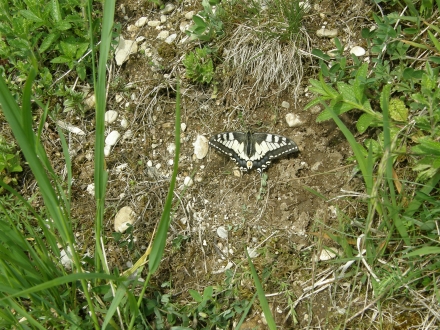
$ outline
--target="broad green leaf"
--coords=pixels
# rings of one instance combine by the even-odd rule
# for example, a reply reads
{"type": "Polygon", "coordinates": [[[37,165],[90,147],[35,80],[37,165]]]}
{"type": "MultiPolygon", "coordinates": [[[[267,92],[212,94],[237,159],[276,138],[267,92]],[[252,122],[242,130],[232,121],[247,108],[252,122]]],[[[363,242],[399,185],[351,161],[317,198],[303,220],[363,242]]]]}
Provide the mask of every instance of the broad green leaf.
{"type": "Polygon", "coordinates": [[[206,24],[207,25],[204,20],[200,16],[196,15],[194,15],[193,18],[193,20],[196,26],[206,28],[206,24]]]}
{"type": "Polygon", "coordinates": [[[66,31],[68,30],[72,28],[70,27],[72,27],[70,23],[66,21],[60,21],[59,23],[58,21],[55,27],[57,30],[62,31],[66,31]]]}
{"type": "Polygon", "coordinates": [[[353,89],[355,97],[359,103],[362,103],[362,101],[365,97],[364,92],[364,85],[367,75],[368,65],[367,63],[363,63],[358,69],[356,73],[355,79],[353,85],[353,89]]]}
{"type": "Polygon", "coordinates": [[[356,124],[356,126],[358,130],[360,133],[364,133],[373,122],[374,118],[372,115],[365,113],[361,115],[356,124]]]}
{"type": "Polygon", "coordinates": [[[338,82],[337,85],[338,89],[340,92],[342,96],[343,100],[343,102],[350,102],[353,106],[353,107],[358,104],[360,108],[359,102],[356,99],[356,98],[353,86],[340,82],[338,82]]]}
{"type": "Polygon", "coordinates": [[[69,40],[60,42],[60,46],[64,56],[70,58],[75,58],[78,45],[76,41],[71,39],[69,40]]]}
{"type": "Polygon", "coordinates": [[[68,58],[64,56],[61,56],[57,57],[51,60],[51,63],[68,63],[72,61],[72,59],[70,58],[68,58]]]}
{"type": "Polygon", "coordinates": [[[201,294],[196,291],[191,289],[188,290],[189,293],[195,301],[199,303],[203,301],[203,298],[201,294]]]}
{"type": "MultiPolygon", "coordinates": [[[[328,107],[331,108],[333,112],[339,115],[353,109],[354,108],[351,104],[347,103],[343,103],[341,102],[332,107],[328,107]]],[[[319,114],[316,120],[316,122],[321,122],[329,119],[333,117],[331,115],[329,111],[330,110],[325,109],[324,111],[319,114]]]]}
{"type": "Polygon", "coordinates": [[[29,10],[20,10],[19,13],[27,19],[38,23],[42,23],[45,21],[39,17],[31,11],[29,10]]]}
{"type": "Polygon", "coordinates": [[[55,41],[59,38],[60,34],[58,33],[50,33],[44,38],[41,44],[39,49],[39,53],[44,53],[53,43],[55,41]]]}
{"type": "Polygon", "coordinates": [[[439,51],[440,53],[440,41],[437,39],[435,37],[429,30],[427,31],[430,38],[434,45],[438,52],[439,51]]]}
{"type": "Polygon", "coordinates": [[[392,98],[390,101],[389,106],[389,110],[390,116],[393,120],[397,121],[406,122],[408,118],[408,110],[405,105],[405,103],[401,100],[397,98],[392,98]]]}
{"type": "Polygon", "coordinates": [[[58,23],[58,22],[62,21],[62,17],[60,7],[58,0],[50,0],[51,14],[54,21],[58,23]]]}

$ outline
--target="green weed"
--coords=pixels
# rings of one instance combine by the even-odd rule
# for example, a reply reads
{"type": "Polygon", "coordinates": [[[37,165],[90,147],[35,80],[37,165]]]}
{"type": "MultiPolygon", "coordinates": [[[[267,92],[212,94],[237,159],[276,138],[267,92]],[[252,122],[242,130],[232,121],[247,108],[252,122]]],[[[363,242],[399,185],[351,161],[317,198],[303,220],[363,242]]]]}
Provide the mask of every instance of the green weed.
{"type": "MultiPolygon", "coordinates": [[[[19,151],[16,151],[15,145],[12,143],[8,143],[4,137],[0,135],[0,180],[7,184],[13,184],[13,185],[17,184],[16,178],[12,175],[15,173],[22,172],[21,161],[19,155],[19,151]]],[[[0,189],[0,193],[3,191],[0,189]]]]}
{"type": "Polygon", "coordinates": [[[223,10],[220,4],[220,0],[202,0],[202,5],[204,9],[197,14],[193,16],[194,25],[191,26],[186,32],[191,38],[193,40],[199,40],[203,42],[208,42],[223,36],[224,32],[223,23],[220,17],[222,14],[223,10]],[[215,10],[213,10],[213,6],[217,6],[215,10]]]}
{"type": "Polygon", "coordinates": [[[190,79],[191,81],[201,83],[205,83],[209,84],[212,80],[214,75],[214,67],[213,62],[210,56],[212,51],[206,47],[202,48],[198,48],[185,56],[183,63],[186,69],[186,77],[190,79]]]}

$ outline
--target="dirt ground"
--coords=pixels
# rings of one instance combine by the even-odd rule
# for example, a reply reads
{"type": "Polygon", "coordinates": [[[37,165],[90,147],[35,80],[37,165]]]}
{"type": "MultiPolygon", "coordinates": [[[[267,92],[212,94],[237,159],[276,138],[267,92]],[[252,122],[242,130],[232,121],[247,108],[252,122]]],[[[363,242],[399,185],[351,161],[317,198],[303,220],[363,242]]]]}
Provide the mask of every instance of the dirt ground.
{"type": "MultiPolygon", "coordinates": [[[[315,120],[322,108],[316,107],[304,112],[304,107],[313,97],[307,88],[309,78],[317,78],[318,66],[311,56],[303,56],[304,73],[295,99],[290,88],[278,94],[260,95],[261,101],[252,108],[246,104],[246,86],[232,97],[221,81],[214,78],[217,91],[216,98],[212,98],[214,85],[206,86],[196,85],[185,79],[182,58],[195,44],[179,44],[186,35],[179,29],[183,14],[191,10],[201,10],[200,2],[192,0],[175,3],[176,9],[167,17],[166,28],[177,33],[176,43],[169,45],[157,39],[158,30],[148,25],[130,32],[126,29],[144,15],[149,20],[159,20],[161,13],[150,3],[131,0],[118,1],[115,20],[122,25],[121,33],[126,40],[144,36],[149,48],[161,65],[159,69],[149,57],[140,52],[131,55],[128,61],[121,66],[113,65],[110,72],[110,86],[107,109],[118,111],[118,120],[107,126],[106,134],[115,129],[123,134],[130,129],[133,136],[119,141],[106,159],[109,175],[106,209],[107,257],[111,269],[126,270],[145,250],[160,218],[172,170],[169,162],[174,156],[169,150],[174,141],[175,99],[175,77],[178,72],[182,78],[181,122],[186,124],[186,130],[182,131],[178,182],[175,194],[176,210],[169,235],[169,242],[160,271],[152,283],[159,288],[163,282],[171,281],[171,288],[162,290],[172,294],[176,302],[192,301],[187,289],[202,291],[208,285],[223,286],[225,279],[225,267],[233,271],[234,279],[242,284],[238,299],[251,296],[254,292],[244,251],[246,247],[258,249],[253,261],[260,274],[267,267],[271,274],[264,286],[278,325],[282,328],[315,328],[330,329],[344,319],[349,299],[352,314],[363,307],[362,289],[357,290],[358,298],[348,297],[352,290],[341,285],[339,293],[324,285],[311,288],[317,281],[332,273],[328,263],[317,260],[323,245],[335,246],[323,233],[327,228],[339,228],[344,219],[338,218],[338,207],[343,208],[345,214],[355,216],[359,211],[358,207],[336,197],[363,191],[362,181],[353,174],[353,167],[347,159],[353,154],[342,134],[331,121],[317,124],[315,120]],[[208,138],[219,131],[248,131],[267,132],[287,136],[297,143],[300,152],[275,162],[269,167],[266,187],[261,187],[260,175],[255,171],[239,176],[234,175],[235,163],[211,149],[203,160],[195,159],[193,143],[199,134],[208,138]],[[114,216],[122,206],[130,206],[137,214],[133,235],[136,248],[119,247],[112,238],[114,216]],[[303,124],[293,128],[287,127],[285,116],[288,112],[298,115],[303,124]],[[183,180],[187,176],[193,177],[193,185],[184,190],[183,180]],[[173,248],[171,242],[181,240],[180,248],[173,248]],[[129,123],[124,130],[120,124],[124,117],[129,123]],[[282,102],[289,102],[290,108],[283,107],[282,102]],[[282,292],[280,283],[288,284],[282,292]],[[226,238],[218,233],[228,233],[226,238]],[[326,201],[311,190],[325,197],[326,201]],[[122,171],[116,168],[124,164],[122,171]],[[295,321],[291,310],[296,312],[295,321]]],[[[65,120],[87,132],[84,137],[71,135],[70,148],[76,152],[73,158],[73,216],[76,220],[78,244],[85,250],[91,249],[90,240],[93,235],[95,202],[86,189],[93,181],[94,112],[90,112],[83,118],[68,113],[65,120]]],[[[369,25],[370,5],[361,1],[325,1],[315,3],[303,22],[310,38],[310,47],[327,51],[335,48],[331,38],[318,38],[315,32],[323,26],[339,29],[339,37],[345,44],[364,46],[360,37],[360,29],[369,25]]],[[[243,329],[264,328],[260,310],[254,307],[243,329]]],[[[351,128],[357,117],[349,115],[342,118],[351,128]]],[[[352,328],[369,328],[358,324],[352,328]]]]}

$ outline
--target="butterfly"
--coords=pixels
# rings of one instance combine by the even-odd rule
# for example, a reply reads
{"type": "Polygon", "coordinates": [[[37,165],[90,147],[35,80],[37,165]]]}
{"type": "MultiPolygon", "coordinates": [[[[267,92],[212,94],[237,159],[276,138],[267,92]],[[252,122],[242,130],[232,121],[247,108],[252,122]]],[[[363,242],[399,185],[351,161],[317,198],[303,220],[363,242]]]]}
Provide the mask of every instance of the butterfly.
{"type": "Polygon", "coordinates": [[[218,151],[230,157],[239,167],[241,171],[246,172],[255,168],[260,174],[270,165],[272,161],[288,154],[300,151],[295,142],[288,138],[283,136],[269,133],[233,132],[224,132],[213,135],[209,141],[209,145],[218,151]]]}

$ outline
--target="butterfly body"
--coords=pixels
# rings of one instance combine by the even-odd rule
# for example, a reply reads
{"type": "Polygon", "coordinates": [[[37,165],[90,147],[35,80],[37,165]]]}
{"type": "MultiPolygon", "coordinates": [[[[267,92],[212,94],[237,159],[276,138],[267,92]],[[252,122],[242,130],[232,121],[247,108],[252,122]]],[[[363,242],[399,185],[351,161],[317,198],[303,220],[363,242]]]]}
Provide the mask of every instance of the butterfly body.
{"type": "Polygon", "coordinates": [[[299,151],[295,142],[288,138],[280,135],[265,133],[224,132],[216,134],[209,139],[209,144],[218,151],[229,156],[239,167],[241,171],[245,172],[249,170],[256,169],[260,174],[270,165],[272,161],[288,154],[299,151]]]}

